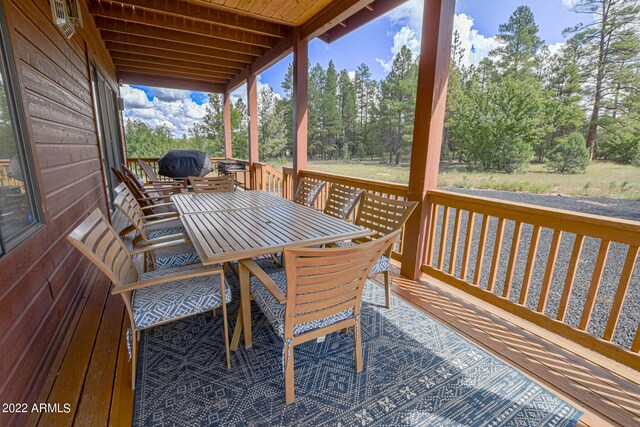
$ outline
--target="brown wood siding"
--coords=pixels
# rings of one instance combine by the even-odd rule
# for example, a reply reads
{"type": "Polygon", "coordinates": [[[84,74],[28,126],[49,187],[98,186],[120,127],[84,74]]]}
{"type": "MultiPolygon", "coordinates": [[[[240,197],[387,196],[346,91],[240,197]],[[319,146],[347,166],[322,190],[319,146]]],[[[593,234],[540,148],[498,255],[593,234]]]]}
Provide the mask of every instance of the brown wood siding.
{"type": "MultiPolygon", "coordinates": [[[[83,1],[84,26],[68,41],[52,23],[48,0],[3,0],[18,79],[19,94],[24,108],[28,149],[34,157],[37,182],[44,214],[44,224],[34,235],[0,259],[0,350],[0,393],[3,402],[26,402],[30,406],[37,398],[73,313],[95,271],[66,241],[65,236],[96,206],[106,210],[100,155],[95,125],[88,59],[94,61],[115,87],[115,69],[83,1]]],[[[13,415],[2,413],[0,417],[0,425],[23,425],[29,414],[13,415]]]]}

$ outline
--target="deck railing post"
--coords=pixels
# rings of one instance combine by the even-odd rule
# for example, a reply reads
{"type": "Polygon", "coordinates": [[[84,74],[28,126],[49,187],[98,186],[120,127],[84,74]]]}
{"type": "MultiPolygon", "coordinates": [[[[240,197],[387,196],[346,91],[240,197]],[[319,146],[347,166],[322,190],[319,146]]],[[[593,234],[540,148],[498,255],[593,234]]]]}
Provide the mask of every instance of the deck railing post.
{"type": "Polygon", "coordinates": [[[254,189],[255,187],[255,173],[253,164],[258,161],[258,117],[257,94],[257,82],[255,74],[250,74],[247,80],[247,94],[249,118],[248,159],[249,163],[248,167],[249,171],[249,188],[254,189]]]}
{"type": "Polygon", "coordinates": [[[424,261],[430,221],[435,220],[431,215],[432,210],[427,197],[427,190],[437,188],[437,181],[445,113],[447,88],[454,14],[455,10],[455,0],[424,0],[424,6],[417,89],[418,96],[416,102],[410,172],[408,199],[421,202],[419,207],[408,220],[405,231],[405,239],[402,251],[402,275],[411,279],[417,279],[421,274],[421,266],[424,261]]]}
{"type": "Polygon", "coordinates": [[[308,85],[308,41],[300,38],[300,33],[297,29],[294,35],[293,58],[293,89],[294,109],[293,174],[293,189],[297,188],[299,172],[307,167],[307,115],[308,95],[307,91],[308,85]]]}
{"type": "Polygon", "coordinates": [[[223,116],[224,126],[225,158],[229,159],[233,157],[232,150],[232,140],[231,117],[231,102],[229,93],[225,92],[223,99],[223,116]]]}

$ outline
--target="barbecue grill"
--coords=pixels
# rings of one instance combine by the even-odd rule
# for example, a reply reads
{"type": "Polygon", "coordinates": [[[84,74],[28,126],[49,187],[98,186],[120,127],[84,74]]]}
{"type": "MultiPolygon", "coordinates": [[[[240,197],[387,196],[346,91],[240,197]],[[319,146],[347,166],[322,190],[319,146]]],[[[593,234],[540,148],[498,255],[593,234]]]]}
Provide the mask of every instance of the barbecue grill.
{"type": "Polygon", "coordinates": [[[172,150],[163,155],[158,161],[159,171],[160,175],[173,178],[185,178],[189,176],[204,176],[213,170],[212,164],[209,155],[203,152],[195,150],[172,150]]]}
{"type": "Polygon", "coordinates": [[[236,185],[240,183],[237,180],[237,173],[243,173],[244,177],[244,187],[246,190],[246,175],[247,169],[244,163],[239,162],[235,160],[218,160],[218,175],[224,174],[225,175],[230,174],[234,174],[236,177],[236,185]]]}

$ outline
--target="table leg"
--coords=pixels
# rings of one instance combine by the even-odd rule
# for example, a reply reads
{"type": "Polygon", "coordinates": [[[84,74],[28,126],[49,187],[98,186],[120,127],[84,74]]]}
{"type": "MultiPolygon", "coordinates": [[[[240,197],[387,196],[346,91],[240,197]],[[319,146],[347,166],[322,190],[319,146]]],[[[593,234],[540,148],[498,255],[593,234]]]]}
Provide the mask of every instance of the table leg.
{"type": "Polygon", "coordinates": [[[248,269],[240,262],[238,263],[239,269],[240,292],[241,296],[241,309],[243,314],[242,319],[244,336],[245,346],[247,349],[252,347],[251,311],[250,300],[250,274],[248,269]]]}

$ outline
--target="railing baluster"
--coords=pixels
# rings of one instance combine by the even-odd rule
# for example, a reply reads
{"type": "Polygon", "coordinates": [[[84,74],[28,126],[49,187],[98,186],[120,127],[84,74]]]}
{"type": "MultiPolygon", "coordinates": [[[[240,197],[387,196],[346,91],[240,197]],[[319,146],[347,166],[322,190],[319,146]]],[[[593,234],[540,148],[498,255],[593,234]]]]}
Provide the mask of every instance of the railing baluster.
{"type": "Polygon", "coordinates": [[[639,324],[636,331],[636,334],[630,349],[632,352],[639,353],[640,351],[640,324],[639,324]]]}
{"type": "Polygon", "coordinates": [[[520,294],[519,303],[526,306],[526,301],[528,296],[529,286],[531,279],[535,262],[539,240],[541,228],[540,226],[534,226],[531,239],[526,267],[521,290],[520,294]]]}
{"type": "Polygon", "coordinates": [[[504,231],[505,218],[499,218],[494,245],[494,250],[490,270],[490,274],[488,283],[487,288],[488,291],[492,291],[494,286],[498,268],[498,264],[501,252],[502,247],[502,243],[504,231]]]}
{"type": "Polygon", "coordinates": [[[444,206],[443,218],[442,220],[440,242],[440,246],[439,250],[437,268],[442,271],[443,265],[446,246],[446,240],[448,233],[448,222],[450,209],[449,206],[444,206]]]}
{"type": "Polygon", "coordinates": [[[426,261],[427,265],[432,265],[433,261],[433,253],[435,238],[435,233],[437,221],[437,217],[439,208],[438,205],[432,204],[431,206],[430,219],[429,236],[427,244],[426,261]]]}
{"type": "Polygon", "coordinates": [[[549,251],[546,267],[545,274],[543,279],[542,286],[537,308],[537,311],[543,313],[546,307],[548,295],[553,277],[554,269],[562,236],[562,232],[559,230],[554,230],[551,245],[549,251]]]}
{"type": "Polygon", "coordinates": [[[458,242],[459,236],[458,237],[460,226],[461,219],[461,215],[462,209],[456,209],[456,213],[454,221],[454,226],[451,246],[449,268],[449,274],[454,274],[455,268],[456,263],[458,242]]]}
{"type": "Polygon", "coordinates": [[[489,221],[489,215],[483,213],[483,219],[481,229],[480,239],[478,243],[478,248],[476,264],[475,272],[474,277],[474,284],[479,285],[481,278],[482,266],[484,258],[484,254],[486,243],[489,221]]]}
{"type": "Polygon", "coordinates": [[[626,258],[618,285],[609,317],[605,330],[603,338],[606,340],[611,340],[614,334],[619,317],[626,294],[634,269],[639,250],[639,248],[631,246],[628,249],[626,258]]]}
{"type": "Polygon", "coordinates": [[[586,330],[589,324],[591,315],[595,304],[595,300],[598,292],[602,276],[606,262],[610,245],[610,241],[602,240],[598,254],[597,259],[585,304],[579,325],[579,329],[586,330]]]}
{"type": "Polygon", "coordinates": [[[522,223],[518,221],[515,223],[514,228],[507,270],[505,280],[503,291],[503,297],[508,298],[513,280],[514,271],[518,253],[521,234],[522,227],[522,223]]]}
{"type": "Polygon", "coordinates": [[[576,235],[573,247],[568,270],[566,277],[562,296],[557,315],[557,320],[564,321],[569,302],[575,276],[579,262],[581,252],[584,239],[584,235],[576,235]]]}
{"type": "Polygon", "coordinates": [[[465,281],[467,275],[470,251],[473,238],[473,230],[475,222],[475,213],[470,211],[469,212],[467,222],[467,226],[465,239],[465,243],[462,262],[460,278],[465,281]]]}

